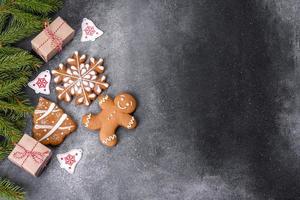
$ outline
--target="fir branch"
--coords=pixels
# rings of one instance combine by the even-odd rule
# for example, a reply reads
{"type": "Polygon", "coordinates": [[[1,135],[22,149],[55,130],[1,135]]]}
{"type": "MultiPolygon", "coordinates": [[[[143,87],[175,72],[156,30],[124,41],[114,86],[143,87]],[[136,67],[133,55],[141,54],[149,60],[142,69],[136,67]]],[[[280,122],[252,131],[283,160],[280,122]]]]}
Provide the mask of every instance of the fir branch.
{"type": "Polygon", "coordinates": [[[11,141],[5,140],[3,141],[1,141],[0,144],[0,161],[4,159],[9,155],[12,150],[13,150],[14,146],[11,141]]]}
{"type": "Polygon", "coordinates": [[[25,122],[24,117],[26,117],[28,112],[28,114],[31,114],[32,113],[34,109],[33,108],[30,104],[28,97],[24,92],[20,92],[17,94],[15,94],[7,98],[0,99],[0,106],[1,108],[1,102],[3,102],[11,106],[8,106],[14,108],[15,106],[19,107],[18,110],[18,111],[7,109],[2,109],[0,108],[0,116],[2,116],[9,120],[14,122],[16,128],[20,129],[21,131],[24,126],[25,122]],[[23,112],[19,112],[19,110],[23,110],[23,112]]]}
{"type": "Polygon", "coordinates": [[[22,71],[8,71],[8,73],[6,73],[0,70],[0,80],[12,81],[12,80],[16,81],[17,80],[21,77],[24,77],[29,78],[31,76],[32,72],[31,73],[30,69],[25,69],[22,71]]]}
{"type": "Polygon", "coordinates": [[[13,3],[13,5],[20,9],[36,14],[39,14],[45,16],[56,11],[62,6],[62,2],[57,0],[53,1],[45,0],[47,1],[37,0],[25,0],[27,1],[21,0],[14,0],[13,3]]]}
{"type": "Polygon", "coordinates": [[[13,95],[19,93],[22,88],[22,87],[26,85],[28,81],[28,78],[25,76],[20,76],[20,78],[15,80],[1,81],[0,79],[0,98],[5,98],[13,95]]]}
{"type": "Polygon", "coordinates": [[[10,15],[10,19],[9,24],[6,29],[0,35],[0,40],[3,46],[4,45],[15,43],[39,31],[43,28],[43,26],[41,18],[29,13],[26,13],[16,9],[10,7],[6,7],[4,10],[0,11],[0,13],[5,13],[10,15]]]}
{"type": "Polygon", "coordinates": [[[19,49],[21,48],[9,47],[3,47],[1,48],[0,49],[0,57],[5,56],[12,55],[16,53],[24,51],[25,50],[19,49]]]}
{"type": "Polygon", "coordinates": [[[28,113],[32,113],[33,112],[33,108],[32,107],[22,103],[23,102],[16,102],[12,100],[10,101],[6,101],[0,100],[0,109],[8,118],[12,120],[16,120],[22,118],[24,118],[28,113]]]}
{"type": "Polygon", "coordinates": [[[10,14],[4,13],[0,13],[0,33],[3,31],[6,25],[9,15],[10,14]]]}
{"type": "MultiPolygon", "coordinates": [[[[42,62],[25,51],[17,48],[7,47],[3,47],[5,46],[13,44],[43,29],[43,18],[50,13],[55,11],[61,6],[62,2],[61,0],[0,0],[0,134],[7,138],[0,143],[0,159],[5,158],[13,148],[13,142],[17,142],[21,137],[20,131],[25,125],[25,117],[27,113],[33,112],[33,108],[29,105],[27,97],[22,93],[20,93],[21,88],[27,81],[30,74],[33,69],[37,69],[42,62]]],[[[22,200],[26,197],[24,191],[19,187],[7,180],[0,178],[0,199],[15,200],[22,200]]]]}
{"type": "Polygon", "coordinates": [[[1,48],[0,49],[0,58],[4,57],[2,56],[7,56],[20,52],[22,49],[11,47],[3,47],[1,48]]]}
{"type": "Polygon", "coordinates": [[[0,78],[3,78],[3,75],[8,74],[10,73],[8,72],[14,72],[18,73],[25,70],[31,71],[32,69],[36,70],[40,66],[42,62],[38,59],[26,51],[25,51],[21,49],[10,47],[2,47],[4,48],[0,48],[0,74],[2,74],[2,76],[0,76],[0,78]]]}
{"type": "Polygon", "coordinates": [[[30,106],[31,105],[27,95],[23,92],[22,93],[16,94],[12,96],[8,99],[8,102],[12,103],[21,104],[28,106],[30,106]]]}
{"type": "Polygon", "coordinates": [[[7,138],[7,140],[8,140],[12,142],[18,142],[21,138],[21,131],[14,127],[14,124],[6,119],[7,118],[1,117],[0,118],[0,135],[1,135],[7,138]]]}
{"type": "Polygon", "coordinates": [[[1,199],[12,200],[21,200],[25,199],[25,193],[22,188],[13,183],[6,179],[2,178],[0,178],[0,197],[1,199]]]}
{"type": "Polygon", "coordinates": [[[27,120],[15,120],[14,123],[15,127],[19,130],[24,130],[24,128],[25,128],[27,124],[27,120]]]}

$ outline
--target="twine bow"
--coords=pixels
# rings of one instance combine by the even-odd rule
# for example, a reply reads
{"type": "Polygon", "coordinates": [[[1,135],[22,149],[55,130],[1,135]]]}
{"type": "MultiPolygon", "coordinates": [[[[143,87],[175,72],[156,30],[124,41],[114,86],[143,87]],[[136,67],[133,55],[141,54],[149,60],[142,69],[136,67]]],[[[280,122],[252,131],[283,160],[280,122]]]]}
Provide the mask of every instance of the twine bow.
{"type": "Polygon", "coordinates": [[[37,163],[42,163],[44,161],[45,155],[46,155],[50,152],[46,151],[42,153],[43,152],[41,152],[30,150],[30,151],[28,150],[24,147],[18,144],[17,145],[22,148],[23,151],[21,152],[19,151],[14,153],[13,156],[18,159],[23,159],[25,156],[27,160],[28,157],[30,157],[37,163]]]}
{"type": "Polygon", "coordinates": [[[62,39],[55,34],[56,33],[52,31],[49,26],[49,23],[44,23],[45,29],[44,29],[46,34],[47,34],[48,37],[51,41],[51,45],[55,46],[56,49],[59,53],[62,49],[63,42],[62,39]]]}

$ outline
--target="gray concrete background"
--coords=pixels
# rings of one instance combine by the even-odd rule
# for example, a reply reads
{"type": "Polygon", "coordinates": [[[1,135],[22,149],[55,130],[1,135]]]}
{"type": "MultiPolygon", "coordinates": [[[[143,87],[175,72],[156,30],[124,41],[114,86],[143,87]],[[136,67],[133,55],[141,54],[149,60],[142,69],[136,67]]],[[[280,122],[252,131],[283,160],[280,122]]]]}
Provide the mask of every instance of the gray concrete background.
{"type": "MultiPolygon", "coordinates": [[[[135,115],[139,122],[138,129],[131,131],[118,129],[119,143],[115,148],[109,149],[99,143],[97,133],[86,130],[80,123],[81,116],[87,113],[100,111],[96,101],[89,107],[77,106],[57,101],[53,82],[51,86],[51,95],[46,98],[56,102],[79,123],[78,130],[68,137],[63,144],[53,150],[55,155],[77,147],[83,149],[83,156],[73,175],[69,175],[59,167],[59,163],[54,157],[40,177],[35,179],[6,160],[0,164],[0,175],[8,177],[25,188],[27,199],[34,200],[46,199],[50,200],[67,199],[74,200],[105,199],[109,200],[126,199],[185,199],[189,200],[230,199],[300,199],[300,181],[299,93],[299,53],[300,2],[296,0],[188,0],[184,1],[170,0],[153,1],[147,0],[87,0],[83,1],[67,0],[57,15],[61,16],[78,31],[73,41],[58,55],[39,70],[53,69],[68,58],[75,50],[96,57],[102,56],[105,60],[106,74],[111,85],[106,93],[114,95],[121,91],[129,91],[137,97],[139,105],[135,115]],[[84,17],[91,19],[105,33],[95,42],[81,43],[81,22],[84,17]]],[[[35,106],[39,96],[27,87],[26,91],[35,106]]],[[[30,49],[30,39],[20,43],[21,47],[30,49]]],[[[27,132],[31,130],[31,120],[29,116],[27,132]]]]}

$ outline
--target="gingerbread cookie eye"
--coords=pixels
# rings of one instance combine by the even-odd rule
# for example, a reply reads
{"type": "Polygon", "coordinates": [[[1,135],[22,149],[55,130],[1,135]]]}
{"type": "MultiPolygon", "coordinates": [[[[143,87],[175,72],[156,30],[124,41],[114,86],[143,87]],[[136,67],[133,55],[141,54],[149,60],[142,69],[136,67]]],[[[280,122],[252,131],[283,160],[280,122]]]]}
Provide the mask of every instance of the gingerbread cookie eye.
{"type": "Polygon", "coordinates": [[[135,110],[136,106],[136,101],[133,96],[132,96],[128,94],[120,94],[115,98],[114,102],[118,110],[119,110],[124,113],[131,113],[135,110]]]}

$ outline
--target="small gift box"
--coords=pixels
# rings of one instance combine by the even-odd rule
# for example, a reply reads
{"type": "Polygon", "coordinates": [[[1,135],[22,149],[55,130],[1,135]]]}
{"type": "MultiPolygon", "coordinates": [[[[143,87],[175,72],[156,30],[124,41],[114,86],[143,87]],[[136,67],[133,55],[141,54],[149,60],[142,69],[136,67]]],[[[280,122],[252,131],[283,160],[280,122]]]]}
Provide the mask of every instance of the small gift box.
{"type": "Polygon", "coordinates": [[[45,62],[47,62],[55,55],[62,50],[63,46],[67,44],[74,36],[75,32],[61,17],[57,17],[50,25],[46,25],[45,29],[40,33],[31,41],[32,47],[35,52],[42,57],[45,62]]]}
{"type": "Polygon", "coordinates": [[[48,162],[52,154],[50,149],[45,146],[26,134],[24,134],[20,141],[18,143],[8,157],[9,160],[34,176],[38,176],[41,172],[48,162]]]}

